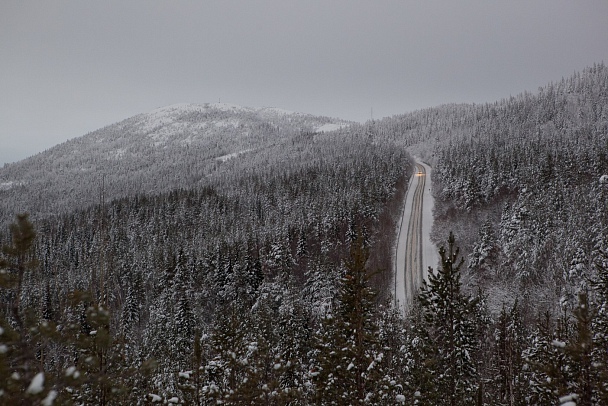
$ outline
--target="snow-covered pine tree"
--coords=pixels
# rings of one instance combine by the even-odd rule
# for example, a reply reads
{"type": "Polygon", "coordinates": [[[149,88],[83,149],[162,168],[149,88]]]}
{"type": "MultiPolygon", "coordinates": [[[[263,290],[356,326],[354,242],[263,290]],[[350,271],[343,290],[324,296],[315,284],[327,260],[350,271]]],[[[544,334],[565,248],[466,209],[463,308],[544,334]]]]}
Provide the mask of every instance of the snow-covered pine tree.
{"type": "Polygon", "coordinates": [[[194,331],[196,327],[195,317],[192,306],[192,267],[188,266],[186,254],[180,249],[177,255],[173,288],[171,295],[174,306],[174,315],[171,321],[172,322],[171,331],[167,332],[173,337],[170,343],[173,355],[171,359],[174,364],[178,364],[180,369],[186,368],[190,363],[193,350],[194,331]]]}
{"type": "Polygon", "coordinates": [[[336,299],[335,294],[339,280],[339,271],[333,267],[327,258],[323,258],[310,261],[305,276],[305,282],[302,291],[302,298],[305,304],[310,310],[315,318],[320,319],[326,316],[335,306],[336,299]]]}
{"type": "Polygon", "coordinates": [[[527,383],[523,374],[524,361],[522,355],[524,349],[526,345],[523,321],[519,309],[519,304],[517,300],[509,310],[503,306],[495,327],[495,349],[492,361],[492,374],[491,381],[488,386],[492,404],[514,406],[524,403],[527,383]]]}
{"type": "Polygon", "coordinates": [[[378,310],[378,340],[383,354],[380,381],[383,390],[377,401],[378,404],[401,404],[405,403],[405,396],[404,379],[407,362],[407,337],[403,315],[400,309],[395,307],[390,302],[384,306],[380,306],[378,310]]]}
{"type": "Polygon", "coordinates": [[[124,305],[122,311],[122,315],[121,319],[122,325],[122,332],[126,335],[139,334],[139,324],[142,316],[141,312],[143,304],[144,294],[143,289],[141,272],[137,271],[133,271],[128,274],[127,283],[127,291],[124,305]]]}
{"type": "Polygon", "coordinates": [[[435,356],[436,349],[432,344],[432,339],[429,334],[429,330],[426,326],[424,318],[424,312],[420,302],[415,300],[408,316],[408,331],[404,332],[406,343],[403,350],[405,366],[404,370],[406,398],[420,406],[431,406],[435,405],[441,395],[436,390],[436,375],[440,367],[437,363],[441,360],[435,356]]]}
{"type": "Polygon", "coordinates": [[[571,339],[563,349],[567,357],[568,367],[567,365],[568,380],[566,393],[560,393],[560,396],[566,396],[572,394],[577,394],[576,405],[587,406],[598,404],[598,394],[600,387],[604,383],[599,380],[598,373],[598,366],[593,359],[594,347],[592,325],[595,309],[590,308],[587,292],[581,291],[579,295],[577,308],[573,311],[576,319],[574,331],[571,339]]]}
{"type": "Polygon", "coordinates": [[[450,232],[447,251],[443,246],[439,251],[442,267],[435,273],[430,267],[428,283],[424,282],[418,298],[422,315],[423,331],[421,346],[431,346],[423,352],[431,356],[420,367],[428,367],[433,378],[433,389],[429,391],[418,390],[421,399],[426,400],[425,404],[446,405],[452,406],[474,402],[480,386],[480,378],[475,360],[479,345],[479,331],[482,321],[479,299],[465,294],[461,291],[460,271],[464,261],[459,256],[459,250],[455,245],[454,235],[450,232]]]}
{"type": "Polygon", "coordinates": [[[228,305],[221,308],[222,316],[217,318],[213,327],[210,344],[211,348],[210,358],[204,368],[205,372],[203,391],[203,395],[219,404],[232,401],[232,396],[247,379],[248,363],[244,361],[250,346],[252,350],[256,347],[249,345],[247,332],[249,323],[248,312],[244,312],[238,306],[228,305]]]}
{"type": "Polygon", "coordinates": [[[499,258],[500,249],[498,245],[498,240],[491,221],[487,219],[480,228],[477,242],[473,245],[473,251],[469,256],[469,264],[468,266],[480,279],[485,280],[491,279],[497,271],[497,267],[499,264],[499,258]]]}
{"type": "Polygon", "coordinates": [[[257,249],[257,245],[253,240],[248,242],[245,252],[244,266],[245,272],[245,281],[242,282],[246,285],[246,293],[252,296],[254,296],[264,279],[264,275],[262,269],[262,265],[259,256],[259,250],[257,249]]]}
{"type": "Polygon", "coordinates": [[[339,292],[339,301],[334,313],[323,318],[322,325],[317,333],[317,350],[311,374],[316,387],[316,403],[326,405],[333,405],[373,403],[379,402],[384,396],[381,379],[383,364],[383,354],[377,338],[378,328],[376,320],[376,311],[374,303],[375,293],[370,286],[370,272],[365,268],[369,254],[364,242],[363,234],[359,234],[355,243],[351,245],[350,258],[345,265],[345,270],[339,292]]]}
{"type": "Polygon", "coordinates": [[[525,352],[527,361],[531,367],[529,379],[530,385],[528,404],[556,404],[559,399],[571,399],[578,405],[588,406],[602,404],[604,396],[602,392],[605,382],[602,378],[602,371],[604,367],[598,357],[606,349],[595,349],[593,326],[595,310],[589,303],[587,292],[581,290],[578,300],[578,304],[574,311],[574,322],[566,315],[562,316],[554,332],[550,333],[550,326],[548,317],[544,318],[539,325],[539,330],[533,336],[532,344],[525,352]]]}
{"type": "Polygon", "coordinates": [[[535,331],[531,332],[529,340],[530,344],[523,352],[525,363],[526,379],[528,383],[528,392],[526,396],[526,402],[530,405],[543,405],[558,404],[558,394],[566,393],[566,380],[563,373],[566,368],[567,363],[563,349],[565,347],[570,323],[566,317],[562,317],[558,322],[557,329],[552,321],[549,312],[539,315],[535,331]]]}
{"type": "Polygon", "coordinates": [[[27,213],[17,215],[16,223],[10,224],[11,244],[2,246],[2,250],[3,258],[0,258],[0,267],[3,271],[1,276],[2,285],[11,289],[12,293],[11,316],[18,330],[23,329],[21,302],[23,283],[26,272],[34,270],[37,266],[38,262],[33,256],[34,241],[36,237],[36,232],[33,225],[30,221],[27,213]]]}
{"type": "MultiPolygon", "coordinates": [[[[35,317],[22,317],[24,313],[21,304],[24,275],[37,267],[37,261],[34,255],[34,244],[36,236],[36,232],[33,225],[29,220],[28,214],[18,214],[15,222],[10,225],[10,243],[2,246],[0,260],[0,292],[6,298],[0,314],[0,391],[2,395],[0,402],[4,404],[21,404],[25,402],[37,402],[43,399],[50,389],[37,384],[35,393],[30,392],[29,384],[35,381],[44,383],[45,374],[40,372],[41,365],[34,349],[40,349],[43,341],[47,341],[49,335],[53,334],[55,329],[54,323],[45,322],[41,324],[35,317]]],[[[52,376],[47,376],[47,381],[51,380],[52,376]]]]}

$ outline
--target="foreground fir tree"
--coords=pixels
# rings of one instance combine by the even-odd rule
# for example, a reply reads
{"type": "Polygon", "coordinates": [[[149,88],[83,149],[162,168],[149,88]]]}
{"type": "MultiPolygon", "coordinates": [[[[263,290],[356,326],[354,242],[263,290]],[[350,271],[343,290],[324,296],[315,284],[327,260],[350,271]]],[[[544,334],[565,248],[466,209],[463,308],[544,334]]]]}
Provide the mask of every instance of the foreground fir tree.
{"type": "Polygon", "coordinates": [[[524,374],[524,360],[522,354],[527,343],[518,301],[516,300],[511,309],[507,310],[504,305],[495,326],[494,349],[493,356],[491,360],[491,381],[487,390],[492,400],[492,404],[513,406],[523,404],[527,391],[526,380],[524,374]]]}
{"type": "MultiPolygon", "coordinates": [[[[2,257],[0,257],[0,291],[3,297],[4,305],[9,305],[7,309],[3,306],[0,322],[0,404],[18,404],[39,401],[49,392],[48,387],[49,377],[45,386],[45,376],[42,363],[37,359],[34,349],[42,332],[46,335],[54,332],[55,328],[47,323],[39,326],[33,315],[25,317],[25,312],[21,303],[23,284],[26,273],[34,271],[38,265],[34,255],[34,242],[36,235],[33,224],[29,220],[28,214],[18,214],[16,222],[10,225],[10,244],[2,246],[2,257]]],[[[54,391],[51,397],[56,397],[58,392],[54,391]]]]}
{"type": "MultiPolygon", "coordinates": [[[[564,351],[568,360],[568,364],[569,380],[567,386],[567,393],[561,394],[564,396],[571,394],[577,394],[577,405],[585,406],[598,404],[598,396],[600,388],[603,384],[599,379],[598,374],[603,367],[598,363],[593,362],[593,356],[594,351],[592,326],[595,310],[591,308],[586,291],[579,293],[579,300],[578,305],[574,312],[575,320],[574,333],[571,341],[565,346],[564,351]]],[[[605,352],[608,348],[604,348],[605,352]]]]}
{"type": "Polygon", "coordinates": [[[531,345],[523,352],[530,370],[528,374],[529,388],[526,404],[555,404],[559,402],[572,401],[579,405],[604,405],[608,400],[608,387],[606,383],[608,378],[608,350],[606,314],[606,283],[608,274],[600,263],[597,263],[597,276],[593,283],[595,299],[590,301],[590,292],[584,289],[579,292],[577,306],[571,313],[567,312],[557,320],[556,326],[551,325],[548,313],[538,324],[538,330],[533,333],[531,345]]]}
{"type": "Polygon", "coordinates": [[[284,404],[292,395],[292,387],[281,386],[280,377],[292,365],[275,353],[275,342],[272,324],[273,315],[265,305],[254,314],[249,314],[248,310],[239,305],[228,305],[223,316],[217,320],[211,335],[211,357],[204,367],[205,374],[201,393],[204,399],[211,404],[246,405],[253,404],[276,405],[284,404]]]}
{"type": "MultiPolygon", "coordinates": [[[[558,404],[558,393],[564,393],[566,385],[561,372],[566,368],[566,361],[562,349],[565,345],[566,328],[555,328],[554,323],[551,319],[550,314],[546,312],[538,317],[535,330],[531,332],[528,347],[524,350],[523,355],[525,362],[526,378],[529,384],[528,391],[526,395],[526,404],[533,405],[547,405],[558,404]]],[[[565,319],[559,321],[559,325],[564,326],[565,319]]]]}
{"type": "Polygon", "coordinates": [[[429,280],[424,282],[418,297],[419,314],[418,321],[419,325],[414,327],[417,337],[413,338],[418,350],[424,355],[417,364],[412,366],[412,386],[418,388],[413,395],[418,404],[431,405],[451,405],[473,404],[481,394],[480,381],[476,357],[480,345],[479,334],[483,320],[479,298],[474,298],[463,293],[461,289],[460,271],[464,261],[459,256],[459,250],[455,245],[455,237],[450,233],[447,252],[443,246],[439,251],[442,267],[436,273],[429,267],[429,280]]]}
{"type": "Polygon", "coordinates": [[[378,339],[377,311],[374,302],[376,294],[370,286],[370,274],[366,268],[366,264],[369,254],[362,237],[361,236],[351,245],[351,257],[346,263],[346,268],[340,288],[337,309],[323,320],[317,335],[317,350],[311,373],[316,389],[316,404],[329,405],[395,404],[395,396],[391,394],[395,383],[385,376],[384,355],[378,339]]]}
{"type": "Polygon", "coordinates": [[[249,352],[257,349],[257,345],[250,348],[247,333],[250,329],[249,317],[242,317],[247,314],[236,306],[226,306],[223,310],[223,317],[218,318],[213,328],[211,337],[212,357],[204,367],[205,372],[203,394],[207,398],[218,404],[236,402],[235,398],[239,396],[239,387],[248,382],[249,364],[246,360],[249,352]]]}
{"type": "Polygon", "coordinates": [[[605,367],[597,356],[607,348],[597,350],[594,345],[593,338],[594,334],[592,330],[595,311],[590,305],[586,292],[580,292],[578,305],[574,312],[574,320],[567,314],[558,319],[556,328],[552,329],[548,315],[539,323],[539,330],[533,334],[533,339],[531,345],[524,353],[531,369],[529,376],[529,389],[526,403],[532,405],[541,404],[560,404],[571,401],[578,405],[597,405],[604,404],[602,391],[605,384],[602,375],[605,367]]]}
{"type": "Polygon", "coordinates": [[[11,317],[12,321],[18,330],[23,330],[23,323],[21,303],[23,283],[27,273],[35,270],[37,266],[38,262],[34,257],[33,251],[36,234],[33,224],[29,220],[29,215],[26,213],[17,215],[17,222],[10,225],[11,244],[2,247],[3,258],[0,258],[0,269],[2,269],[2,285],[10,290],[11,304],[11,312],[5,316],[11,317]]]}
{"type": "Polygon", "coordinates": [[[88,404],[103,405],[134,404],[144,396],[132,384],[135,376],[145,380],[149,371],[148,366],[135,367],[124,362],[124,344],[114,339],[111,327],[111,315],[105,306],[94,304],[88,292],[69,291],[63,307],[56,312],[52,312],[42,297],[45,292],[28,292],[30,296],[39,294],[41,298],[35,298],[28,303],[43,303],[39,310],[19,299],[26,296],[22,283],[26,276],[37,269],[37,262],[34,250],[36,233],[26,214],[17,216],[17,222],[10,226],[11,244],[3,247],[0,259],[0,292],[10,298],[10,311],[0,314],[0,405],[54,405],[88,404]],[[56,322],[52,320],[52,313],[62,314],[56,322]]]}

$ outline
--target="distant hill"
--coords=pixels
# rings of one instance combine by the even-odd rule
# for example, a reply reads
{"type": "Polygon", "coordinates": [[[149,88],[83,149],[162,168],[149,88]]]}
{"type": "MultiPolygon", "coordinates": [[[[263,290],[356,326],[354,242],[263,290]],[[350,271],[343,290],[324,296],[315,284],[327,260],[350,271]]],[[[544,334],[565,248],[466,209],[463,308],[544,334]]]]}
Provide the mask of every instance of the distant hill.
{"type": "Polygon", "coordinates": [[[225,103],[207,104],[179,104],[160,108],[145,114],[140,114],[61,144],[17,163],[5,165],[0,171],[0,222],[4,223],[17,212],[27,211],[40,216],[60,213],[100,202],[102,184],[106,200],[141,193],[156,193],[181,188],[189,188],[222,171],[222,165],[228,160],[244,153],[254,154],[280,144],[296,136],[339,129],[349,124],[342,120],[297,113],[275,108],[251,108],[225,103]]]}

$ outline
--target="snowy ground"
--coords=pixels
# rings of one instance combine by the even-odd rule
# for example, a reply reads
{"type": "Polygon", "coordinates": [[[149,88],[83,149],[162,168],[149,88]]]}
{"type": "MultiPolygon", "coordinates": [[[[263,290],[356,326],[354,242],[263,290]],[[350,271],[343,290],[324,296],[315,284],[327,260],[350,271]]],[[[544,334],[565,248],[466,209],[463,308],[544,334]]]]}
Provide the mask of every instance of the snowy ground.
{"type": "Polygon", "coordinates": [[[421,278],[427,279],[427,270],[429,266],[436,268],[438,261],[437,249],[431,241],[430,237],[433,221],[432,213],[434,201],[432,195],[431,167],[423,163],[416,158],[417,165],[421,165],[424,170],[419,171],[418,166],[414,170],[405,200],[402,218],[399,226],[397,248],[395,258],[395,276],[394,293],[395,305],[403,309],[411,302],[413,294],[421,282],[421,278]],[[419,261],[413,271],[406,268],[407,256],[411,253],[418,253],[419,261]],[[416,204],[415,196],[417,187],[422,188],[422,205],[416,204]],[[418,228],[418,233],[409,229],[414,226],[418,228]],[[421,277],[418,270],[422,270],[421,277]]]}
{"type": "Polygon", "coordinates": [[[242,154],[252,151],[252,149],[248,149],[244,150],[236,152],[221,156],[215,158],[215,160],[222,161],[220,162],[225,162],[233,158],[237,157],[242,154]]]}
{"type": "Polygon", "coordinates": [[[427,279],[427,271],[429,266],[436,270],[439,263],[438,247],[432,243],[431,238],[430,239],[433,223],[433,215],[434,199],[431,192],[432,190],[432,186],[431,167],[420,161],[417,162],[426,168],[426,179],[423,199],[424,201],[422,217],[422,250],[423,268],[425,273],[424,277],[427,279]]]}

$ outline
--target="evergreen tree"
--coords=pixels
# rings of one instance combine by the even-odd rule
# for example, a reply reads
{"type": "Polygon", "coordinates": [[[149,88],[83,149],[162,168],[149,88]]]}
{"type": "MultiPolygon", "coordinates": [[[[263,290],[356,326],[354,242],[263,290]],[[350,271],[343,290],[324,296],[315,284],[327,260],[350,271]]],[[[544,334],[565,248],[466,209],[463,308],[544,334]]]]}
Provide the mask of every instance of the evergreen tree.
{"type": "Polygon", "coordinates": [[[175,355],[174,362],[180,361],[180,367],[185,367],[188,363],[188,355],[192,353],[193,349],[193,344],[195,325],[195,320],[189,297],[185,294],[180,296],[176,305],[174,322],[173,327],[174,341],[173,343],[175,355]]]}
{"type": "MultiPolygon", "coordinates": [[[[10,311],[0,316],[0,394],[0,403],[5,404],[22,404],[26,402],[31,403],[42,400],[52,386],[52,377],[44,374],[43,367],[39,361],[40,357],[40,351],[44,351],[43,344],[51,334],[55,333],[56,328],[54,323],[40,322],[34,315],[23,317],[24,312],[21,305],[24,277],[27,272],[31,272],[37,265],[33,250],[36,233],[33,225],[29,220],[28,214],[18,214],[15,223],[10,224],[10,245],[2,246],[2,257],[0,257],[0,287],[5,297],[10,298],[10,311]]],[[[50,396],[56,398],[57,392],[53,390],[50,396]]]]}
{"type": "Polygon", "coordinates": [[[127,291],[122,317],[123,328],[125,332],[131,332],[136,324],[139,323],[140,318],[139,309],[140,303],[139,305],[133,286],[128,286],[127,291]]]}
{"type": "Polygon", "coordinates": [[[570,342],[564,347],[564,351],[567,357],[568,363],[567,367],[568,381],[566,392],[559,395],[564,396],[572,394],[577,394],[576,405],[587,406],[598,404],[598,394],[600,387],[603,383],[598,378],[598,365],[594,365],[593,355],[594,351],[594,347],[592,327],[594,309],[590,308],[590,304],[586,292],[579,292],[579,298],[578,305],[574,312],[575,320],[576,318],[574,333],[570,342]]]}
{"type": "Polygon", "coordinates": [[[180,400],[186,404],[201,405],[204,399],[203,396],[204,372],[203,349],[202,340],[200,332],[198,330],[194,332],[193,347],[193,351],[191,355],[191,365],[189,365],[190,369],[178,372],[178,387],[181,391],[180,400]]]}
{"type": "Polygon", "coordinates": [[[298,259],[298,262],[305,260],[309,253],[308,250],[308,245],[306,233],[306,229],[303,227],[301,227],[298,236],[298,238],[296,250],[296,255],[298,259]]]}
{"type": "Polygon", "coordinates": [[[261,262],[259,258],[259,253],[255,249],[256,253],[251,251],[257,246],[253,243],[249,243],[245,253],[245,269],[244,281],[242,281],[246,286],[246,293],[251,296],[255,294],[264,279],[264,276],[261,262]]]}
{"type": "Polygon", "coordinates": [[[493,375],[489,389],[494,404],[511,406],[523,404],[526,392],[526,381],[523,375],[524,360],[522,354],[526,344],[522,318],[519,309],[518,301],[515,301],[511,309],[507,310],[504,305],[496,323],[495,338],[495,351],[492,360],[492,369],[493,375]]]}
{"type": "Polygon", "coordinates": [[[302,289],[302,295],[303,299],[314,316],[320,319],[327,315],[332,309],[337,299],[335,293],[337,291],[340,278],[338,270],[330,265],[327,260],[316,260],[310,262],[305,275],[306,280],[302,289]]]}
{"type": "Polygon", "coordinates": [[[338,305],[334,312],[323,319],[321,328],[317,334],[317,354],[314,361],[312,374],[316,387],[316,400],[318,404],[338,405],[347,404],[353,405],[378,402],[385,396],[381,381],[384,355],[377,339],[378,330],[374,300],[376,295],[370,286],[370,274],[365,267],[369,254],[364,244],[363,237],[360,233],[357,242],[352,244],[350,259],[345,263],[346,267],[340,288],[338,305]]]}
{"type": "Polygon", "coordinates": [[[17,215],[17,222],[10,225],[11,245],[3,245],[2,252],[4,258],[0,258],[0,270],[2,270],[2,283],[5,287],[9,287],[12,291],[11,315],[18,329],[23,329],[23,322],[21,312],[21,303],[23,283],[26,272],[34,270],[37,266],[38,262],[33,256],[33,246],[36,235],[33,225],[29,220],[29,215],[26,213],[17,215]]]}
{"type": "Polygon", "coordinates": [[[205,367],[206,376],[203,391],[204,396],[213,400],[218,404],[253,404],[262,394],[261,376],[260,365],[267,355],[268,345],[261,343],[253,332],[250,314],[237,305],[230,305],[223,308],[223,316],[218,318],[213,329],[211,339],[211,351],[210,358],[205,367]]]}
{"type": "MultiPolygon", "coordinates": [[[[429,267],[428,283],[424,282],[418,297],[422,319],[420,346],[431,346],[422,352],[430,357],[425,363],[430,370],[426,373],[432,376],[434,389],[430,391],[418,390],[425,404],[448,405],[452,406],[474,402],[480,386],[480,378],[476,361],[476,354],[479,348],[479,331],[483,322],[479,300],[465,294],[461,291],[460,271],[464,261],[459,256],[459,250],[455,245],[455,238],[451,232],[448,241],[448,251],[443,247],[439,250],[442,268],[435,272],[429,267]]],[[[425,375],[418,370],[417,375],[425,375]]],[[[425,386],[421,383],[421,389],[425,386]]],[[[424,368],[423,364],[418,366],[424,368]]]]}
{"type": "Polygon", "coordinates": [[[482,280],[490,280],[495,273],[499,262],[498,258],[499,254],[499,248],[497,239],[491,222],[488,218],[482,225],[479,231],[478,241],[474,244],[473,251],[469,257],[469,269],[473,270],[482,280]]]}
{"type": "MultiPolygon", "coordinates": [[[[143,377],[143,371],[126,366],[122,361],[120,344],[112,340],[110,328],[110,313],[104,307],[84,304],[91,301],[87,295],[79,292],[72,292],[68,297],[65,313],[81,313],[80,323],[68,322],[60,327],[54,320],[54,311],[46,304],[41,318],[34,312],[20,310],[17,302],[17,316],[13,307],[12,324],[4,317],[0,317],[0,404],[52,404],[56,400],[61,404],[81,403],[102,405],[117,404],[118,400],[125,401],[126,377],[136,373],[143,377]],[[47,362],[48,350],[59,351],[61,362],[47,362]],[[22,311],[27,317],[21,318],[22,311]]],[[[35,232],[26,215],[18,215],[18,221],[11,226],[12,245],[3,247],[4,258],[0,259],[1,271],[8,269],[10,273],[0,271],[2,287],[19,290],[24,275],[37,264],[33,252],[35,232]]],[[[46,292],[38,292],[50,296],[47,285],[46,292]]]]}
{"type": "Polygon", "coordinates": [[[563,349],[566,345],[570,321],[565,316],[558,321],[557,328],[553,324],[550,316],[547,312],[538,319],[536,330],[531,333],[529,346],[525,349],[523,355],[526,363],[527,377],[529,384],[529,390],[527,396],[527,403],[531,405],[543,405],[558,404],[558,394],[565,394],[567,386],[567,361],[563,349]]]}
{"type": "Polygon", "coordinates": [[[378,341],[383,353],[382,364],[382,374],[380,383],[384,389],[378,403],[394,405],[393,404],[405,403],[405,374],[409,354],[406,352],[407,348],[407,340],[408,336],[405,327],[403,315],[400,309],[393,306],[391,302],[386,305],[379,307],[378,318],[378,341]]]}

